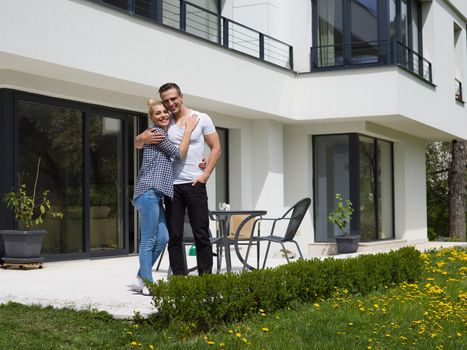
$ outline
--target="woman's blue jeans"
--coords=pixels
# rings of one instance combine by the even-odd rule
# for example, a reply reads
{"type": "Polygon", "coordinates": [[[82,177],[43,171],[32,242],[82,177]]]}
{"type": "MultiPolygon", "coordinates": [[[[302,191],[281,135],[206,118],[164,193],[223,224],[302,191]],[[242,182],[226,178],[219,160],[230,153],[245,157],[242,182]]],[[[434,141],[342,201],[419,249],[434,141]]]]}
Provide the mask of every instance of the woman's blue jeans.
{"type": "Polygon", "coordinates": [[[167,244],[169,238],[164,209],[162,205],[163,193],[156,190],[152,189],[145,192],[134,201],[135,206],[139,212],[140,228],[140,235],[139,258],[140,267],[138,272],[138,276],[153,283],[152,268],[157,259],[167,244]]]}

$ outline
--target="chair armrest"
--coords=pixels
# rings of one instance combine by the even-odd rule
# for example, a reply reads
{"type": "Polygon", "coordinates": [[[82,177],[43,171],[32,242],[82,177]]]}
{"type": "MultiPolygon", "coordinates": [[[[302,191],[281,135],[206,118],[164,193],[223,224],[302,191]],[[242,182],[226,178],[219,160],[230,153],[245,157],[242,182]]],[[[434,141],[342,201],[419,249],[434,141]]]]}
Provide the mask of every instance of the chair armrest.
{"type": "Polygon", "coordinates": [[[256,220],[259,221],[273,221],[273,224],[271,228],[270,235],[273,235],[275,227],[277,222],[283,220],[290,220],[291,218],[284,217],[280,217],[278,218],[260,218],[256,220]]]}

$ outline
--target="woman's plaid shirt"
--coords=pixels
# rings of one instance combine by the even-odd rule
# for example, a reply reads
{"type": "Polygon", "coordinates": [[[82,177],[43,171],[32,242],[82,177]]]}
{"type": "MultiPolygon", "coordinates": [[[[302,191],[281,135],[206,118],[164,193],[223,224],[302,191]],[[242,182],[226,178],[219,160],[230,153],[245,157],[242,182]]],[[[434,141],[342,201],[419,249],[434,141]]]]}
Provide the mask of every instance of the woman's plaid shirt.
{"type": "Polygon", "coordinates": [[[160,128],[155,128],[154,130],[165,134],[166,138],[160,143],[156,145],[152,144],[144,144],[142,165],[139,172],[134,193],[133,201],[142,194],[150,189],[154,189],[159,191],[170,197],[173,197],[173,176],[172,161],[180,159],[180,155],[178,147],[168,139],[166,132],[160,128]]]}

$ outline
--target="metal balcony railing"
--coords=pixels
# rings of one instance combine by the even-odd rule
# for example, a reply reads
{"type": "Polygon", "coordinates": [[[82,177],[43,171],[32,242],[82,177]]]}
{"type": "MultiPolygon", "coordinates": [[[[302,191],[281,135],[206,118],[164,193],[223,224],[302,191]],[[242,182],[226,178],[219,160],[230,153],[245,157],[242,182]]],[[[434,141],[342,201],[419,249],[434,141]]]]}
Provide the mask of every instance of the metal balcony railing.
{"type": "Polygon", "coordinates": [[[457,79],[453,79],[455,80],[455,98],[457,101],[464,102],[463,97],[462,82],[459,80],[457,79]]]}
{"type": "Polygon", "coordinates": [[[184,0],[88,0],[93,2],[107,5],[124,11],[131,15],[141,17],[211,42],[223,47],[252,56],[261,60],[290,70],[294,69],[293,58],[293,47],[281,41],[234,21],[224,17],[216,13],[184,0]]]}
{"type": "Polygon", "coordinates": [[[322,69],[350,67],[355,66],[362,66],[381,65],[396,64],[419,76],[423,79],[432,83],[432,67],[430,62],[417,53],[401,43],[397,41],[370,41],[368,42],[355,42],[348,44],[337,44],[314,47],[311,48],[311,70],[314,71],[322,69]]]}
{"type": "Polygon", "coordinates": [[[393,53],[393,57],[394,63],[405,68],[421,77],[423,79],[432,83],[432,66],[430,62],[420,55],[397,40],[394,44],[395,45],[393,53]]]}

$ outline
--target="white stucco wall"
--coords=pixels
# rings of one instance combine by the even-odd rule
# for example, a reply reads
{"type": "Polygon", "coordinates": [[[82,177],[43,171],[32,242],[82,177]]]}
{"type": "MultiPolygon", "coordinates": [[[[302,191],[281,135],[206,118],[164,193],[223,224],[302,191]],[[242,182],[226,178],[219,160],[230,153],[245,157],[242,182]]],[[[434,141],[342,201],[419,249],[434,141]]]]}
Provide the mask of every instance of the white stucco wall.
{"type": "Polygon", "coordinates": [[[425,241],[427,238],[426,215],[426,198],[425,171],[425,163],[424,159],[425,149],[425,141],[416,139],[407,136],[400,139],[403,142],[396,142],[394,145],[395,209],[395,228],[396,238],[403,239],[410,241],[425,241]]]}

